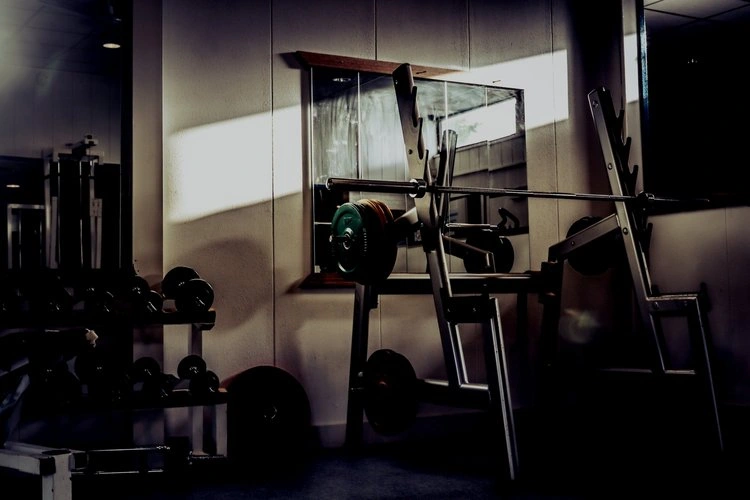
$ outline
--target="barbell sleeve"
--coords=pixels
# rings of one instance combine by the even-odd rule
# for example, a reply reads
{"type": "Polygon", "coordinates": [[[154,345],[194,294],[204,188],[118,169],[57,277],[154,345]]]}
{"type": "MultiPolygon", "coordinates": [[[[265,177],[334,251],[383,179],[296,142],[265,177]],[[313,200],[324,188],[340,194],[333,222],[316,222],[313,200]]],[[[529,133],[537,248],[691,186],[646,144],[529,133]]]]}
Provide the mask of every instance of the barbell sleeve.
{"type": "Polygon", "coordinates": [[[327,189],[332,190],[338,189],[359,190],[369,192],[409,194],[415,197],[422,197],[426,193],[428,189],[424,180],[420,180],[414,179],[410,181],[375,180],[365,179],[338,178],[329,178],[327,181],[327,189]]]}

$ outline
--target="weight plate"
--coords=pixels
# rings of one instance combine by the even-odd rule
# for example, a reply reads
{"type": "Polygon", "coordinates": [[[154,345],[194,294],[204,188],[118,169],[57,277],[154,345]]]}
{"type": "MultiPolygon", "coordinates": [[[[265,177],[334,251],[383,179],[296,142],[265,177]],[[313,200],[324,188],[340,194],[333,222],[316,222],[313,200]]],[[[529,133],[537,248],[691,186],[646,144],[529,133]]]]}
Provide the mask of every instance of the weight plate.
{"type": "Polygon", "coordinates": [[[184,266],[176,266],[168,271],[163,278],[161,284],[161,290],[164,297],[173,298],[176,296],[177,290],[180,285],[191,279],[199,278],[198,273],[192,268],[184,266]]]}
{"type": "MultiPolygon", "coordinates": [[[[609,235],[591,242],[572,253],[568,257],[568,262],[573,269],[582,274],[588,276],[598,275],[603,273],[612,266],[618,251],[618,247],[614,238],[609,235]]],[[[603,218],[596,216],[585,216],[575,221],[570,227],[565,237],[569,237],[589,227],[603,218]]]]}
{"type": "Polygon", "coordinates": [[[367,360],[364,372],[364,411],[369,423],[376,432],[383,435],[395,435],[407,430],[414,422],[418,409],[417,386],[417,377],[411,364],[405,356],[390,349],[381,349],[374,352],[367,360]]]}
{"type": "Polygon", "coordinates": [[[370,284],[384,280],[389,276],[395,264],[397,253],[397,246],[391,230],[393,216],[386,204],[379,200],[363,199],[356,202],[348,202],[340,206],[334,215],[331,226],[331,247],[339,272],[346,278],[362,284],[370,284]]]}
{"type": "Polygon", "coordinates": [[[190,379],[189,389],[192,394],[200,396],[210,394],[216,392],[220,385],[220,380],[214,371],[206,371],[205,372],[194,376],[190,379]]]}
{"type": "Polygon", "coordinates": [[[202,279],[198,278],[193,278],[179,285],[174,298],[176,310],[184,312],[201,312],[208,311],[213,303],[214,299],[214,292],[209,283],[202,279]]]}
{"type": "Polygon", "coordinates": [[[360,204],[352,202],[348,202],[341,205],[336,211],[331,223],[331,247],[339,272],[344,277],[356,281],[366,274],[369,238],[369,229],[360,204]]]}
{"type": "Polygon", "coordinates": [[[154,357],[147,356],[136,359],[131,366],[129,371],[131,379],[135,381],[144,381],[156,378],[161,374],[161,368],[159,363],[154,357]]]}
{"type": "Polygon", "coordinates": [[[207,371],[207,365],[204,359],[200,356],[196,354],[190,354],[181,359],[177,368],[177,374],[180,379],[189,379],[196,375],[204,373],[207,371]]]}
{"type": "MultiPolygon", "coordinates": [[[[506,237],[491,231],[481,231],[470,235],[466,239],[467,244],[481,249],[487,251],[492,252],[495,266],[494,272],[499,273],[509,273],[513,267],[515,255],[511,241],[506,237]]],[[[493,272],[485,268],[485,261],[482,255],[474,252],[468,252],[463,260],[467,272],[476,273],[493,272]]]]}
{"type": "Polygon", "coordinates": [[[379,237],[377,253],[374,254],[375,262],[370,263],[374,269],[372,276],[373,281],[381,281],[386,279],[391,273],[395,264],[398,249],[396,240],[393,230],[394,217],[388,206],[380,200],[374,199],[361,200],[366,202],[377,215],[380,226],[378,234],[383,235],[379,237]]]}
{"type": "Polygon", "coordinates": [[[106,364],[102,358],[94,348],[80,353],[76,357],[74,363],[74,371],[77,377],[84,383],[89,383],[98,380],[103,380],[107,373],[106,364]]]}
{"type": "Polygon", "coordinates": [[[142,298],[150,291],[150,287],[146,279],[140,276],[133,276],[128,278],[125,287],[125,291],[127,295],[131,299],[137,299],[142,298]]]}
{"type": "Polygon", "coordinates": [[[288,467],[302,460],[311,449],[311,412],[309,400],[303,386],[288,372],[280,368],[268,365],[261,365],[244,371],[225,380],[221,385],[227,389],[228,398],[227,407],[228,459],[243,468],[252,464],[252,470],[261,469],[270,473],[280,469],[288,473],[288,467]]]}

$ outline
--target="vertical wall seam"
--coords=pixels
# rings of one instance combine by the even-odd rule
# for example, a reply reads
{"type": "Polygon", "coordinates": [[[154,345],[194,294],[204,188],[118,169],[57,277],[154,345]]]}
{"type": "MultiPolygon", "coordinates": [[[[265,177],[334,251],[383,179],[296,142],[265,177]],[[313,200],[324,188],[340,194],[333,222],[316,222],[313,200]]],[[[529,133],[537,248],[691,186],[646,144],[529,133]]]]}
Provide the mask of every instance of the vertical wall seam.
{"type": "Polygon", "coordinates": [[[472,64],[471,41],[471,0],[466,0],[466,30],[467,52],[467,61],[468,69],[471,70],[473,69],[472,64]]]}
{"type": "MultiPolygon", "coordinates": [[[[375,56],[374,59],[378,61],[378,0],[373,0],[373,22],[374,44],[374,52],[375,56]]],[[[382,320],[383,316],[383,307],[378,307],[378,345],[381,349],[383,345],[383,322],[382,320]]]]}
{"type": "MultiPolygon", "coordinates": [[[[556,96],[557,74],[555,70],[554,58],[555,50],[555,31],[554,0],[551,0],[549,4],[550,46],[550,53],[552,56],[552,85],[553,93],[552,97],[553,103],[553,116],[557,116],[556,112],[558,104],[556,101],[556,96]]],[[[557,117],[552,122],[552,141],[554,152],[553,164],[554,180],[554,190],[559,190],[558,133],[557,126],[557,117]]],[[[557,221],[557,240],[562,239],[561,225],[560,201],[558,200],[554,203],[554,208],[557,221]]]]}
{"type": "Polygon", "coordinates": [[[276,227],[275,210],[276,206],[275,187],[275,176],[276,170],[275,160],[274,93],[274,66],[273,62],[274,46],[274,27],[273,20],[274,0],[268,0],[269,12],[269,44],[268,48],[269,52],[268,56],[269,66],[269,107],[271,134],[271,150],[270,154],[271,172],[271,232],[272,236],[271,241],[271,286],[272,290],[271,299],[271,307],[272,315],[271,319],[272,327],[272,365],[277,366],[277,320],[276,311],[277,307],[276,282],[276,227]]]}
{"type": "Polygon", "coordinates": [[[373,25],[374,31],[373,29],[374,35],[374,60],[378,60],[378,20],[377,16],[378,12],[377,5],[377,0],[373,0],[373,25]]]}
{"type": "Polygon", "coordinates": [[[725,255],[726,261],[726,271],[727,287],[726,291],[727,303],[727,311],[726,309],[727,318],[725,322],[723,331],[726,332],[727,336],[731,336],[733,328],[733,307],[734,303],[731,292],[733,284],[731,268],[732,270],[731,259],[732,255],[730,251],[729,211],[729,208],[725,208],[724,211],[725,255]]]}

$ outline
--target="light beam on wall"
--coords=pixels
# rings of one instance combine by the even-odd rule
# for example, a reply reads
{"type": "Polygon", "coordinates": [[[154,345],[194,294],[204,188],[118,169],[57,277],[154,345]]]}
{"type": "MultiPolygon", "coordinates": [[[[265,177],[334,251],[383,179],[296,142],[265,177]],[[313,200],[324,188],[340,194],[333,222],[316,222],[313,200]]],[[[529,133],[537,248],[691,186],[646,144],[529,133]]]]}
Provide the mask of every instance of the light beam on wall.
{"type": "Polygon", "coordinates": [[[639,100],[639,84],[638,61],[637,38],[637,34],[631,34],[624,37],[624,61],[625,87],[626,101],[629,103],[639,100]]]}
{"type": "Polygon", "coordinates": [[[567,53],[566,49],[553,52],[480,67],[464,72],[450,75],[451,79],[472,83],[482,83],[522,89],[524,93],[525,113],[525,125],[527,129],[547,125],[557,121],[566,120],[569,116],[568,76],[567,53]]]}
{"type": "Polygon", "coordinates": [[[183,130],[175,133],[169,139],[169,156],[164,175],[165,189],[164,193],[165,209],[169,222],[180,223],[223,212],[272,200],[271,119],[269,114],[258,114],[183,130]]]}

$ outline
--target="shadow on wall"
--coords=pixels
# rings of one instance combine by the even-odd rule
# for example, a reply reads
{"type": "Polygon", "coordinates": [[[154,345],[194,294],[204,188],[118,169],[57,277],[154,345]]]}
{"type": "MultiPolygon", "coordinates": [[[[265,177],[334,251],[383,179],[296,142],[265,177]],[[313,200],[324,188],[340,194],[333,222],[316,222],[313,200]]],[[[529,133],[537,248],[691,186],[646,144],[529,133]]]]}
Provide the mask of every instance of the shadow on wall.
{"type": "Polygon", "coordinates": [[[272,269],[271,242],[267,235],[271,233],[269,209],[263,204],[228,211],[173,226],[168,229],[170,236],[164,244],[179,251],[166,252],[172,254],[164,272],[177,265],[193,267],[214,289],[215,298],[213,307],[217,310],[217,323],[224,329],[235,328],[245,323],[272,298],[272,269]],[[268,231],[261,232],[268,225],[268,231]]]}

